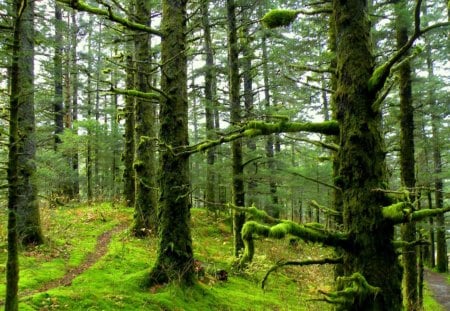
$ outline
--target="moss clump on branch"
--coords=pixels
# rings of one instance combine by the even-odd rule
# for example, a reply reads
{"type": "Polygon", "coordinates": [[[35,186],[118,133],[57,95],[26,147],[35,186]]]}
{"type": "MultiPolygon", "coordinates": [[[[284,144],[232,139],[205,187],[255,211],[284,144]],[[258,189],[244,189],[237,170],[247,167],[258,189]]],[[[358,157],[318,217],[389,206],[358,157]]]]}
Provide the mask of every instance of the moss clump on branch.
{"type": "Polygon", "coordinates": [[[262,17],[261,22],[265,27],[269,28],[273,28],[282,27],[288,26],[295,20],[299,13],[300,12],[296,10],[282,9],[274,9],[265,14],[263,18],[262,17]]]}
{"type": "Polygon", "coordinates": [[[320,292],[326,296],[325,301],[332,304],[340,305],[341,309],[350,310],[354,306],[356,301],[360,301],[365,300],[370,297],[374,297],[379,294],[381,290],[379,287],[375,287],[369,284],[363,275],[357,272],[350,276],[338,277],[337,282],[338,288],[343,288],[345,289],[329,293],[321,291],[320,292]]]}
{"type": "Polygon", "coordinates": [[[409,203],[405,202],[400,202],[387,206],[383,207],[382,212],[384,218],[393,221],[394,223],[398,223],[402,222],[407,218],[411,211],[412,210],[407,207],[410,207],[409,203]]]}

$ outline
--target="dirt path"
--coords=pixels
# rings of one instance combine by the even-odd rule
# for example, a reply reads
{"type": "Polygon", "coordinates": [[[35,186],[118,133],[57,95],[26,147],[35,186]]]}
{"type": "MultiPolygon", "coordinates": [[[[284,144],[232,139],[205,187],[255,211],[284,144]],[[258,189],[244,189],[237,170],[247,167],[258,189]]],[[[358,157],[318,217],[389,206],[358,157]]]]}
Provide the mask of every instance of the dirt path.
{"type": "Polygon", "coordinates": [[[424,275],[425,280],[428,284],[429,288],[432,293],[434,298],[438,303],[442,305],[443,309],[447,311],[450,311],[450,285],[447,280],[447,275],[434,272],[429,270],[425,270],[424,275]]]}
{"type": "MultiPolygon", "coordinates": [[[[70,286],[72,282],[76,277],[84,272],[96,263],[102,257],[107,253],[109,244],[113,235],[114,234],[123,230],[129,225],[125,222],[118,225],[112,229],[103,233],[97,238],[97,242],[93,252],[91,252],[87,255],[85,259],[79,266],[72,268],[67,271],[65,275],[58,279],[42,284],[39,288],[32,290],[25,290],[19,293],[19,299],[28,296],[44,292],[53,288],[64,286],[70,286]]],[[[0,307],[4,304],[4,300],[0,300],[0,307]]]]}

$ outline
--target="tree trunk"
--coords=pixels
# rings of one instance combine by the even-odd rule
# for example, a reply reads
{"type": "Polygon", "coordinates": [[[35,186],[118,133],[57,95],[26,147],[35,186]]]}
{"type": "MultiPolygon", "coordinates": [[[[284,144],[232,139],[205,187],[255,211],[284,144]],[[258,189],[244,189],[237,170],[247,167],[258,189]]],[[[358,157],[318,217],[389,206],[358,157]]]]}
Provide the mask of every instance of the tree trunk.
{"type": "Polygon", "coordinates": [[[185,155],[175,155],[180,148],[188,145],[188,120],[187,77],[186,38],[187,26],[186,0],[162,0],[162,14],[161,29],[163,33],[161,49],[162,64],[161,89],[168,97],[161,97],[160,106],[160,145],[164,147],[160,151],[159,183],[160,193],[158,215],[159,224],[158,231],[158,248],[156,262],[149,276],[148,285],[173,281],[189,284],[193,282],[193,253],[190,226],[190,203],[189,158],[185,155]]]}
{"type": "MultiPolygon", "coordinates": [[[[16,205],[17,211],[17,228],[20,242],[25,245],[43,243],[43,237],[41,229],[36,182],[35,178],[36,168],[35,158],[36,150],[34,99],[34,26],[34,3],[27,1],[22,13],[17,22],[15,31],[18,31],[18,46],[16,51],[19,55],[13,56],[13,63],[15,60],[17,68],[12,69],[11,84],[11,96],[13,101],[10,106],[18,105],[17,109],[19,144],[17,157],[19,162],[17,193],[18,193],[16,205]]],[[[14,5],[19,13],[22,1],[14,5]]]]}
{"type": "MultiPolygon", "coordinates": [[[[411,69],[409,61],[405,61],[399,69],[399,85],[400,107],[400,158],[401,180],[402,186],[406,188],[411,194],[411,201],[414,201],[415,182],[414,133],[414,110],[412,100],[411,69]]],[[[421,309],[418,303],[418,293],[417,248],[414,246],[406,246],[402,248],[402,261],[404,270],[403,275],[404,299],[404,304],[407,310],[417,310],[421,309]]],[[[407,5],[405,1],[400,0],[395,5],[396,15],[396,23],[397,49],[401,48],[408,40],[408,28],[409,22],[403,9],[407,5]]],[[[410,222],[401,225],[401,237],[403,241],[412,242],[416,241],[416,226],[415,222],[410,222]]]]}
{"type": "Polygon", "coordinates": [[[62,13],[61,8],[59,4],[55,3],[55,33],[54,60],[54,92],[55,90],[53,107],[54,111],[54,125],[55,129],[54,150],[56,151],[58,146],[61,142],[59,135],[64,131],[63,90],[63,83],[62,79],[63,75],[62,70],[63,66],[62,59],[63,35],[62,24],[62,13]]]}
{"type": "MultiPolygon", "coordinates": [[[[135,172],[133,166],[135,151],[135,131],[134,133],[135,125],[135,98],[131,96],[125,96],[125,124],[124,143],[125,143],[123,155],[124,170],[123,172],[124,188],[123,193],[126,206],[130,207],[134,207],[135,203],[135,172]]],[[[132,47],[130,46],[126,60],[126,89],[134,89],[134,67],[132,47]]]]}
{"type": "Polygon", "coordinates": [[[343,273],[348,276],[357,272],[363,275],[370,285],[379,287],[381,291],[376,295],[366,295],[341,310],[401,310],[402,306],[401,285],[402,273],[392,241],[394,236],[393,225],[383,218],[381,207],[388,204],[384,194],[372,190],[386,187],[385,153],[381,127],[381,112],[371,109],[376,95],[369,91],[369,81],[375,68],[370,36],[370,23],[367,14],[367,3],[359,0],[349,0],[344,3],[333,0],[333,16],[336,32],[337,87],[335,96],[337,111],[337,119],[340,125],[339,176],[339,185],[342,190],[344,227],[351,237],[355,247],[344,253],[343,273]]]}
{"type": "MultiPolygon", "coordinates": [[[[239,50],[237,38],[236,11],[236,5],[234,0],[227,0],[226,4],[227,8],[228,36],[228,55],[229,77],[229,88],[230,108],[231,110],[230,117],[232,125],[238,125],[241,120],[240,94],[239,90],[240,86],[239,79],[239,50]]],[[[237,206],[245,206],[245,200],[243,169],[242,140],[238,139],[231,142],[232,156],[232,203],[237,206]]],[[[240,212],[233,211],[233,225],[234,247],[234,255],[238,257],[240,252],[244,247],[241,233],[242,227],[245,221],[245,214],[240,212]]]]}
{"type": "MultiPolygon", "coordinates": [[[[76,17],[76,13],[77,12],[73,11],[71,16],[72,22],[71,43],[71,71],[72,93],[72,102],[71,111],[69,112],[72,116],[72,127],[75,135],[78,135],[78,126],[76,123],[78,119],[78,76],[77,53],[78,27],[76,17]]],[[[76,146],[71,157],[71,161],[73,172],[73,179],[71,183],[70,194],[70,198],[78,200],[79,198],[79,162],[78,149],[76,146]]]]}
{"type": "MultiPolygon", "coordinates": [[[[206,129],[206,133],[207,139],[214,139],[214,135],[215,123],[214,119],[215,95],[215,74],[213,48],[212,44],[211,31],[209,16],[209,5],[210,1],[202,1],[202,25],[204,33],[204,48],[206,56],[205,85],[205,107],[206,129]]],[[[206,182],[205,199],[208,210],[217,213],[216,184],[218,180],[214,169],[214,165],[216,158],[216,148],[210,148],[207,152],[206,182]]]]}
{"type": "Polygon", "coordinates": [[[35,129],[34,110],[34,68],[33,64],[34,56],[34,2],[14,1],[12,5],[15,18],[13,31],[12,56],[10,79],[11,94],[10,98],[9,135],[9,148],[7,176],[8,180],[8,253],[6,267],[6,288],[5,311],[18,311],[18,293],[19,271],[18,246],[19,240],[24,244],[35,243],[41,244],[43,240],[40,223],[36,189],[33,179],[36,168],[34,160],[36,150],[34,133],[35,129]]]}
{"type": "MultiPolygon", "coordinates": [[[[156,103],[142,98],[136,98],[135,109],[136,152],[134,166],[136,177],[135,211],[134,218],[133,231],[136,236],[144,236],[152,232],[156,232],[157,226],[156,211],[157,213],[156,168],[156,142],[155,119],[155,109],[156,103]]],[[[151,62],[150,39],[149,34],[143,33],[136,33],[135,38],[135,57],[137,73],[135,82],[138,91],[145,92],[149,92],[151,84],[151,62]]],[[[136,12],[136,21],[142,24],[150,25],[150,7],[151,1],[143,0],[136,0],[135,6],[136,12]]]]}

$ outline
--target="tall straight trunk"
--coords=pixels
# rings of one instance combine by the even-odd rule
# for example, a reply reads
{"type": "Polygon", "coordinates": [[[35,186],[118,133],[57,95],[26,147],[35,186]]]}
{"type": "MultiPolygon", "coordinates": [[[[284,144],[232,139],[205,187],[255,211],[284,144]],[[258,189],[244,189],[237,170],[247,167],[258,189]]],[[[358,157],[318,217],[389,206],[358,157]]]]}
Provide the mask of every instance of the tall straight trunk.
{"type": "MultiPolygon", "coordinates": [[[[234,0],[227,0],[226,4],[227,8],[228,38],[228,55],[229,77],[229,86],[230,110],[231,108],[230,118],[232,125],[237,125],[241,120],[241,116],[239,72],[239,50],[237,38],[236,11],[236,5],[234,0]]],[[[242,140],[238,139],[231,143],[232,155],[232,201],[235,206],[245,206],[244,178],[243,177],[243,169],[242,140]]],[[[244,246],[241,234],[241,230],[245,221],[245,214],[233,211],[233,218],[234,253],[237,257],[244,246]]]]}
{"type": "MultiPolygon", "coordinates": [[[[71,42],[71,71],[72,93],[72,109],[70,113],[72,114],[72,126],[76,136],[78,131],[78,126],[76,123],[78,119],[78,82],[77,47],[77,41],[78,27],[76,17],[76,12],[74,11],[71,16],[72,23],[71,42]]],[[[71,185],[70,196],[74,199],[79,199],[79,163],[78,148],[75,148],[71,157],[71,161],[73,172],[73,179],[71,185]]]]}
{"type": "MultiPolygon", "coordinates": [[[[136,98],[135,107],[135,131],[136,139],[134,168],[136,176],[135,195],[135,206],[133,230],[136,236],[143,236],[156,231],[157,227],[157,218],[156,163],[156,147],[155,112],[156,103],[142,98],[136,98]]],[[[149,92],[151,88],[152,75],[150,43],[150,35],[145,33],[136,33],[134,39],[135,48],[136,76],[136,86],[139,92],[149,92]]],[[[151,1],[145,0],[136,0],[135,5],[136,13],[136,21],[142,24],[150,25],[150,9],[151,1]]]]}
{"type": "MultiPolygon", "coordinates": [[[[87,144],[86,167],[87,191],[87,196],[88,202],[91,202],[93,199],[93,163],[92,159],[93,139],[92,140],[93,132],[90,125],[87,130],[87,137],[88,141],[87,144]]],[[[91,76],[92,70],[92,59],[91,55],[92,51],[92,28],[90,26],[88,36],[88,65],[87,86],[87,117],[89,121],[92,119],[92,110],[93,106],[92,99],[92,80],[91,76]]],[[[92,25],[92,18],[89,23],[92,25]]]]}
{"type": "MultiPolygon", "coordinates": [[[[17,111],[18,123],[18,127],[20,138],[18,154],[18,162],[20,166],[18,178],[19,182],[17,190],[19,195],[16,203],[17,213],[17,226],[20,242],[25,245],[32,244],[39,244],[43,243],[43,235],[42,235],[37,194],[37,189],[35,177],[36,169],[35,157],[36,151],[35,115],[34,104],[34,29],[34,3],[28,0],[17,23],[16,27],[19,34],[17,56],[13,56],[13,60],[17,61],[17,68],[11,73],[17,77],[11,76],[11,91],[12,97],[19,97],[14,99],[14,104],[18,105],[17,111]],[[13,79],[17,79],[17,85],[13,85],[13,79]],[[16,88],[13,92],[13,87],[16,88]]],[[[20,12],[19,7],[16,12],[20,12]]]]}
{"type": "Polygon", "coordinates": [[[188,284],[193,283],[193,253],[190,226],[190,201],[189,158],[185,155],[177,155],[176,151],[189,144],[188,139],[188,121],[186,35],[187,31],[187,14],[186,10],[187,0],[162,0],[162,12],[161,29],[163,33],[163,39],[161,43],[161,89],[168,97],[161,97],[160,104],[160,145],[165,146],[160,151],[159,160],[160,164],[158,177],[160,192],[158,214],[158,248],[156,262],[149,276],[149,284],[163,283],[176,281],[188,284]]]}
{"type": "Polygon", "coordinates": [[[7,172],[8,186],[8,251],[6,267],[6,288],[5,311],[18,311],[18,295],[19,267],[18,248],[19,240],[23,243],[42,243],[43,239],[40,224],[37,194],[33,179],[36,168],[34,161],[36,147],[34,133],[35,129],[34,108],[34,68],[33,64],[34,56],[34,29],[33,24],[34,12],[34,2],[13,1],[12,8],[14,19],[12,50],[12,58],[10,74],[10,114],[8,168],[7,172]]]}
{"type": "MultiPolygon", "coordinates": [[[[261,48],[262,50],[263,73],[264,93],[264,106],[267,114],[269,113],[271,104],[270,101],[269,72],[268,62],[269,62],[268,56],[267,45],[267,34],[263,33],[261,48]]],[[[269,184],[269,188],[271,199],[271,203],[266,209],[268,213],[272,216],[277,218],[280,216],[279,214],[277,190],[277,185],[274,179],[270,178],[269,184]]],[[[266,156],[268,159],[268,168],[271,175],[273,176],[275,168],[274,154],[274,135],[272,134],[267,137],[266,144],[266,156]]]]}
{"type": "Polygon", "coordinates": [[[392,224],[384,219],[381,207],[389,203],[384,194],[372,190],[384,188],[386,183],[385,152],[381,126],[381,111],[372,109],[376,94],[369,89],[369,81],[374,71],[374,59],[370,35],[370,23],[367,13],[367,2],[358,0],[347,0],[345,3],[339,0],[333,0],[333,17],[336,33],[336,61],[337,87],[335,93],[337,116],[340,126],[339,173],[338,184],[342,190],[343,210],[343,224],[355,246],[343,254],[343,274],[349,276],[358,273],[365,277],[369,284],[380,288],[380,293],[364,295],[350,305],[342,306],[340,310],[401,310],[402,306],[401,284],[402,272],[392,241],[394,237],[394,229],[392,224]]]}
{"type": "Polygon", "coordinates": [[[62,15],[62,11],[60,5],[55,2],[55,31],[54,52],[54,56],[53,60],[54,64],[54,101],[53,105],[54,115],[54,126],[55,130],[54,149],[56,151],[58,146],[61,142],[59,135],[64,131],[63,90],[63,67],[62,58],[63,36],[62,23],[63,25],[62,15]]]}
{"type": "MultiPolygon", "coordinates": [[[[409,190],[412,196],[414,196],[415,190],[415,183],[414,134],[414,110],[412,100],[412,93],[411,70],[410,61],[405,61],[399,69],[399,85],[400,107],[400,160],[401,180],[402,186],[409,190]]],[[[402,247],[402,261],[404,269],[403,274],[404,298],[404,304],[407,310],[417,310],[421,309],[418,303],[418,293],[417,250],[416,246],[407,246],[402,247]]],[[[409,22],[402,9],[406,6],[406,1],[400,0],[395,4],[396,14],[396,32],[397,48],[401,48],[408,40],[408,34],[409,22]]],[[[416,226],[415,222],[410,222],[401,225],[401,236],[403,241],[412,242],[416,241],[416,226]]],[[[414,197],[411,197],[411,201],[414,201],[414,197]]]]}
{"type": "MultiPolygon", "coordinates": [[[[125,143],[123,155],[124,170],[123,173],[124,186],[123,193],[126,206],[130,207],[134,207],[135,201],[135,172],[133,166],[135,151],[135,141],[134,137],[135,121],[135,115],[134,111],[135,107],[135,98],[131,96],[125,96],[125,124],[124,143],[125,143]]],[[[134,73],[133,50],[130,46],[126,60],[126,89],[134,89],[134,73]]]]}
{"type": "MultiPolygon", "coordinates": [[[[443,208],[443,181],[441,176],[442,170],[442,159],[440,143],[441,143],[440,138],[439,127],[441,123],[440,117],[434,112],[432,112],[432,122],[433,144],[434,175],[435,174],[434,180],[435,194],[435,208],[443,208]]],[[[438,272],[448,272],[448,261],[446,239],[445,214],[441,214],[436,217],[436,267],[438,272]]]]}
{"type": "MultiPolygon", "coordinates": [[[[254,74],[252,67],[252,62],[254,58],[253,49],[251,45],[250,23],[251,25],[250,17],[252,6],[249,6],[244,9],[242,13],[242,28],[241,49],[243,54],[242,63],[243,93],[246,120],[250,120],[254,119],[254,102],[253,79],[254,74]]],[[[250,206],[255,203],[255,192],[257,185],[255,178],[257,173],[257,163],[253,162],[250,168],[247,168],[247,173],[245,177],[247,182],[247,195],[246,197],[247,201],[246,205],[250,206]]],[[[257,147],[254,138],[248,138],[246,144],[250,155],[254,155],[257,147]]]]}
{"type": "MultiPolygon", "coordinates": [[[[214,137],[215,122],[214,118],[215,96],[215,67],[211,33],[211,29],[209,17],[209,5],[210,1],[204,0],[201,5],[202,15],[202,25],[204,33],[204,48],[206,56],[205,85],[205,108],[206,130],[207,139],[213,139],[214,137]]],[[[206,185],[205,196],[206,205],[210,211],[217,212],[216,184],[218,179],[215,172],[214,165],[216,158],[216,148],[207,149],[206,185]]]]}
{"type": "MultiPolygon", "coordinates": [[[[435,208],[443,208],[443,181],[441,176],[442,170],[441,141],[439,129],[441,125],[441,118],[435,107],[437,104],[433,90],[430,88],[428,96],[428,104],[431,111],[432,143],[434,170],[435,205],[435,208]]],[[[436,225],[435,235],[436,247],[436,267],[439,272],[448,272],[448,263],[446,239],[445,214],[441,214],[436,217],[435,225],[436,225]]],[[[432,61],[430,44],[427,41],[426,50],[428,77],[430,81],[433,81],[434,75],[433,61],[432,61]]],[[[434,252],[430,255],[434,257],[434,252]]]]}
{"type": "MultiPolygon", "coordinates": [[[[100,133],[100,102],[101,82],[100,80],[102,64],[102,53],[97,53],[96,64],[97,69],[96,74],[95,104],[94,112],[96,124],[94,141],[93,160],[93,180],[94,192],[97,196],[101,196],[100,164],[99,158],[100,152],[99,148],[100,140],[99,141],[100,133]]],[[[97,40],[97,50],[102,51],[103,46],[101,40],[97,40]]],[[[103,31],[102,23],[100,21],[98,32],[98,34],[101,38],[103,31]]]]}

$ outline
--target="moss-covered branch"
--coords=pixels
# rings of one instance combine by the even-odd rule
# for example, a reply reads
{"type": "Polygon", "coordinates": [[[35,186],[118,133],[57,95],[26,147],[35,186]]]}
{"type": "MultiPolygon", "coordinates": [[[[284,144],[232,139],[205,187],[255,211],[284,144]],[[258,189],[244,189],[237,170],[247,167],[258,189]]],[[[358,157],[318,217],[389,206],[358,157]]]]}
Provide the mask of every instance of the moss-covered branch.
{"type": "Polygon", "coordinates": [[[127,90],[123,89],[111,88],[111,92],[122,95],[137,97],[150,100],[158,100],[160,99],[160,95],[156,93],[152,92],[143,92],[136,90],[127,90]]]}
{"type": "Polygon", "coordinates": [[[346,310],[351,310],[354,306],[356,301],[360,300],[364,300],[370,297],[375,297],[380,293],[381,289],[377,287],[370,285],[362,274],[356,272],[350,276],[338,277],[336,281],[338,288],[345,288],[342,290],[327,293],[329,292],[319,291],[319,292],[326,296],[325,301],[332,304],[339,305],[346,310]]]}
{"type": "Polygon", "coordinates": [[[395,53],[384,63],[377,67],[374,71],[368,83],[368,88],[370,92],[376,93],[382,89],[386,81],[390,74],[392,67],[404,57],[409,50],[413,45],[416,40],[423,35],[428,32],[438,28],[450,26],[450,22],[438,23],[427,27],[421,30],[420,23],[420,12],[422,0],[417,0],[414,13],[414,32],[411,36],[406,44],[404,45],[395,53]]]}
{"type": "Polygon", "coordinates": [[[389,220],[395,224],[399,224],[414,221],[419,221],[424,219],[430,217],[436,216],[450,211],[450,206],[438,209],[424,209],[416,211],[413,211],[412,206],[410,202],[400,202],[384,207],[382,212],[385,219],[389,220]]]}
{"type": "Polygon", "coordinates": [[[339,135],[339,124],[335,121],[327,121],[314,123],[312,122],[290,122],[282,120],[283,121],[277,122],[251,121],[234,131],[215,140],[208,140],[192,146],[189,146],[178,155],[188,155],[204,151],[224,143],[230,142],[242,138],[247,137],[249,138],[264,135],[268,135],[278,133],[283,133],[306,132],[323,134],[328,135],[339,135]]]}
{"type": "Polygon", "coordinates": [[[91,13],[99,16],[103,16],[107,18],[112,21],[122,25],[130,29],[145,32],[162,37],[162,33],[160,31],[142,24],[137,23],[133,22],[114,13],[109,6],[107,10],[94,7],[89,5],[83,1],[77,0],[56,0],[59,2],[67,5],[76,10],[91,13]]]}
{"type": "Polygon", "coordinates": [[[288,265],[295,266],[319,265],[328,264],[336,264],[343,263],[343,261],[342,257],[338,257],[340,258],[328,258],[311,260],[297,261],[280,261],[269,269],[265,275],[262,281],[262,282],[261,286],[263,290],[265,288],[265,284],[270,274],[280,268],[288,265]]]}
{"type": "Polygon", "coordinates": [[[277,239],[281,239],[289,234],[300,238],[308,242],[314,242],[323,243],[324,245],[335,246],[346,248],[349,244],[348,237],[346,234],[338,232],[330,232],[322,227],[316,226],[319,224],[310,224],[304,225],[295,223],[291,221],[283,221],[273,226],[264,225],[254,221],[247,221],[242,228],[242,236],[245,248],[239,264],[242,267],[252,261],[254,254],[254,246],[253,235],[268,237],[277,239]]]}

